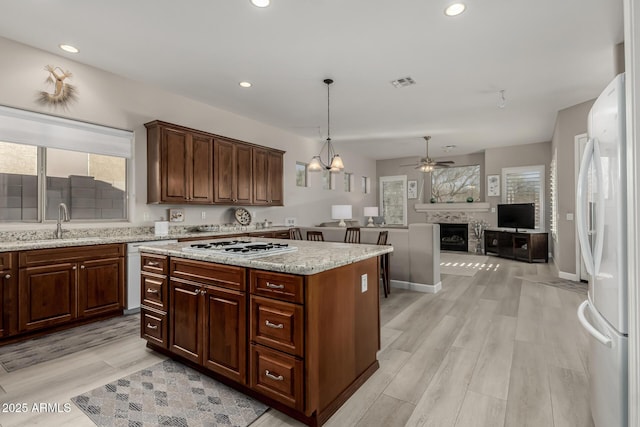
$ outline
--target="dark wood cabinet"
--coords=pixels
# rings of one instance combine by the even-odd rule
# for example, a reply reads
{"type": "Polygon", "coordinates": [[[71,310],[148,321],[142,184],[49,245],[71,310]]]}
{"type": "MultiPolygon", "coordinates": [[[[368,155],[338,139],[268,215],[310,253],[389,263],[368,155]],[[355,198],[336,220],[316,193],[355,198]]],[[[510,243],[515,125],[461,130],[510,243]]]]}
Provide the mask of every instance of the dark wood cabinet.
{"type": "Polygon", "coordinates": [[[120,244],[32,250],[20,252],[18,304],[19,332],[29,332],[53,326],[63,325],[78,320],[83,320],[105,315],[122,313],[124,305],[124,245],[120,244]]]}
{"type": "Polygon", "coordinates": [[[171,260],[171,271],[169,301],[169,351],[235,381],[246,384],[246,309],[245,274],[243,268],[220,265],[197,261],[179,260],[171,260]]]}
{"type": "Polygon", "coordinates": [[[147,128],[148,203],[209,204],[213,202],[213,138],[207,134],[162,122],[157,121],[145,124],[147,128]]]}
{"type": "Polygon", "coordinates": [[[18,313],[17,306],[17,285],[18,281],[17,266],[17,254],[13,252],[0,253],[0,338],[16,334],[18,321],[17,317],[18,313]]]}
{"type": "Polygon", "coordinates": [[[147,130],[147,203],[185,204],[258,205],[283,205],[283,151],[265,147],[193,129],[160,121],[145,123],[147,130]]]}
{"type": "Polygon", "coordinates": [[[491,230],[485,230],[484,234],[485,254],[494,254],[504,258],[508,258],[530,262],[539,261],[548,262],[548,233],[542,232],[515,232],[491,230]]]}
{"type": "Polygon", "coordinates": [[[217,203],[247,205],[253,204],[253,181],[252,158],[252,149],[250,145],[240,143],[223,139],[216,138],[214,142],[214,201],[217,203]]]}
{"type": "Polygon", "coordinates": [[[254,192],[253,200],[255,205],[283,205],[283,182],[282,178],[283,160],[283,156],[281,152],[267,149],[255,148],[253,150],[254,192]]]}

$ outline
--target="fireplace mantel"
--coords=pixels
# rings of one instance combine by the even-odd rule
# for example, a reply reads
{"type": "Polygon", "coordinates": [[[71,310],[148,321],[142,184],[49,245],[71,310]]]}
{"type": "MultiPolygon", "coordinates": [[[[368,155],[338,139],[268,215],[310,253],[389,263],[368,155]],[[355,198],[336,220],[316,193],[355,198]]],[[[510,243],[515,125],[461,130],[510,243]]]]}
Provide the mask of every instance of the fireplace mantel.
{"type": "Polygon", "coordinates": [[[445,212],[488,212],[490,208],[490,203],[486,202],[474,202],[470,203],[433,203],[415,204],[414,208],[416,212],[438,212],[436,211],[445,212]]]}

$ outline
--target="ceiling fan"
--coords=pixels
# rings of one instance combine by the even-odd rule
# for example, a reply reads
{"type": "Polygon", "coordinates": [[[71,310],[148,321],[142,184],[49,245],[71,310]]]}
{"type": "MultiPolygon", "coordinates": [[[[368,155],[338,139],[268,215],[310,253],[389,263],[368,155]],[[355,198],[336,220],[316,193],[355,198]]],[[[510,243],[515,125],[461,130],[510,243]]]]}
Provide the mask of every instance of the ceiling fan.
{"type": "Polygon", "coordinates": [[[424,136],[426,143],[426,157],[420,159],[418,163],[416,164],[400,165],[403,166],[415,166],[415,169],[418,169],[423,172],[430,172],[437,168],[448,168],[456,162],[452,161],[435,161],[429,157],[428,148],[429,140],[432,138],[429,136],[424,136]]]}

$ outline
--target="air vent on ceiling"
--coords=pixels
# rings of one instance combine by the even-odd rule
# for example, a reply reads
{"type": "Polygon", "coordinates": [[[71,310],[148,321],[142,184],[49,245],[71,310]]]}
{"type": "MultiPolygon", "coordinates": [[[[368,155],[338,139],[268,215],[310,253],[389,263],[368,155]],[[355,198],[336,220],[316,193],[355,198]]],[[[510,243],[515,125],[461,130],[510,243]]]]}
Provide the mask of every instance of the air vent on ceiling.
{"type": "Polygon", "coordinates": [[[397,88],[404,87],[416,84],[416,82],[410,77],[406,77],[391,81],[392,85],[397,88]]]}

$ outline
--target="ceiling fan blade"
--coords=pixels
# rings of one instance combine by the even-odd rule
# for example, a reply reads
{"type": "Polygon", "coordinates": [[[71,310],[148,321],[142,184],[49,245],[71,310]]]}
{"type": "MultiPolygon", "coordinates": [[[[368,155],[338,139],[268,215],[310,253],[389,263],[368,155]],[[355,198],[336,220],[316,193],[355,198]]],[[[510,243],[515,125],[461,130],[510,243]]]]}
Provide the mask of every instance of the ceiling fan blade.
{"type": "Polygon", "coordinates": [[[437,161],[438,164],[455,164],[455,162],[453,161],[437,161]]]}
{"type": "Polygon", "coordinates": [[[402,167],[415,166],[416,166],[416,163],[411,163],[413,164],[404,164],[398,166],[402,167]]]}

